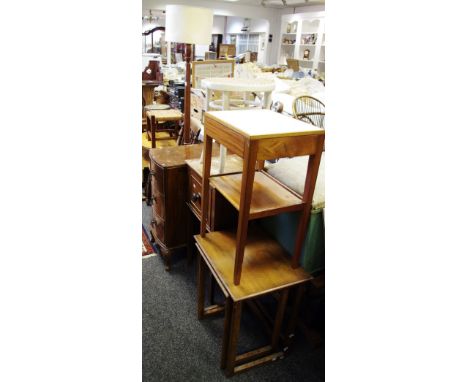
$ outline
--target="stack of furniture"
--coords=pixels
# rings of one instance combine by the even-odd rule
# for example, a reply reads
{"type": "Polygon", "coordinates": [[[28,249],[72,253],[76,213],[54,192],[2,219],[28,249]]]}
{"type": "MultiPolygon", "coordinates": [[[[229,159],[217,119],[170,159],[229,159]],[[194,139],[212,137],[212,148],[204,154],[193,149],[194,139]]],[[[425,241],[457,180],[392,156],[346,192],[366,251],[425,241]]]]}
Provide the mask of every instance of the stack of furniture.
{"type": "Polygon", "coordinates": [[[200,254],[198,264],[198,317],[202,318],[225,310],[225,317],[221,365],[228,376],[261,364],[283,357],[293,334],[304,284],[311,280],[311,276],[299,266],[299,259],[310,214],[310,207],[324,142],[324,130],[269,110],[247,110],[243,111],[218,111],[205,113],[205,131],[202,185],[200,234],[195,236],[196,246],[200,254]],[[277,309],[271,330],[271,341],[269,345],[241,355],[236,355],[243,302],[250,304],[259,297],[271,294],[278,295],[277,309]],[[304,192],[302,198],[262,171],[256,171],[256,162],[284,157],[291,157],[309,155],[304,192]],[[289,211],[299,211],[301,215],[292,258],[275,240],[266,235],[253,220],[289,211]],[[217,231],[206,232],[209,219],[210,188],[221,194],[238,212],[237,230],[217,231]],[[244,160],[242,172],[211,177],[211,166],[213,139],[244,160]],[[225,296],[225,305],[212,305],[205,308],[204,276],[207,268],[225,296]],[[288,298],[295,291],[287,325],[283,325],[288,298]]]}

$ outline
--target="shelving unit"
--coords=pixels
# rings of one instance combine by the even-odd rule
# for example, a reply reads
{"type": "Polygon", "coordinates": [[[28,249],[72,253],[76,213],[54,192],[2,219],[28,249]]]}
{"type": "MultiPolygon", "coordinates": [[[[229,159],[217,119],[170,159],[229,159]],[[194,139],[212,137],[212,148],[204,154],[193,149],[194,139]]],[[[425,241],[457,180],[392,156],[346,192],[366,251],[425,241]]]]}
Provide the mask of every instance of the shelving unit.
{"type": "Polygon", "coordinates": [[[324,12],[316,12],[310,13],[283,15],[281,25],[281,34],[278,57],[278,64],[286,65],[286,59],[298,59],[301,68],[317,71],[319,76],[325,77],[325,37],[324,12]],[[308,59],[304,57],[306,50],[309,50],[308,59]],[[294,33],[287,31],[295,29],[294,33]]]}

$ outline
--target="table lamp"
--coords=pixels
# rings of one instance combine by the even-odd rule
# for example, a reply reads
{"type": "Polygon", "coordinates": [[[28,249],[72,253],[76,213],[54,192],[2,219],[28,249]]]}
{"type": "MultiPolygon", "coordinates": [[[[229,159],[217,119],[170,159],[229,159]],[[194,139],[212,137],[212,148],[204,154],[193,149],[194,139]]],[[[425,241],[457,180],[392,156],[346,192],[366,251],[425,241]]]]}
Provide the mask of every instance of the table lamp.
{"type": "Polygon", "coordinates": [[[185,43],[186,77],[184,103],[184,120],[183,141],[184,145],[190,143],[190,115],[191,73],[191,68],[192,44],[198,44],[209,45],[212,39],[213,15],[212,9],[203,8],[180,5],[166,5],[165,39],[169,42],[185,43]]]}

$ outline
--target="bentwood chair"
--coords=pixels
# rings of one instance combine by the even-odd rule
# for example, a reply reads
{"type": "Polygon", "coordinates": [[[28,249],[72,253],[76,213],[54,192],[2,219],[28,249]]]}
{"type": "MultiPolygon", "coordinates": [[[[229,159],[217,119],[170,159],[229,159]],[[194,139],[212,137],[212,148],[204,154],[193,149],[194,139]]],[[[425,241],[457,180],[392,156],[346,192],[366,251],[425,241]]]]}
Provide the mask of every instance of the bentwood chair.
{"type": "Polygon", "coordinates": [[[310,123],[318,127],[324,128],[325,106],[322,102],[315,98],[310,96],[300,96],[295,99],[293,103],[293,114],[294,118],[310,123]]]}

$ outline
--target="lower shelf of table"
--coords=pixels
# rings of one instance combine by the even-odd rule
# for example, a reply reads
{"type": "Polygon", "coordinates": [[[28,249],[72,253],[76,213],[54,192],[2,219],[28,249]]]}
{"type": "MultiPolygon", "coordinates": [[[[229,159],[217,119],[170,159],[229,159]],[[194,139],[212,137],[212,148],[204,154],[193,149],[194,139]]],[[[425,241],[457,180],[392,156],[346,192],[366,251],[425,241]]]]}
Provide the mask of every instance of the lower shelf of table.
{"type": "MultiPolygon", "coordinates": [[[[288,212],[301,210],[305,203],[297,196],[287,189],[277,181],[273,180],[270,176],[261,171],[255,173],[250,207],[249,220],[275,215],[282,212],[288,212]]],[[[239,173],[213,177],[210,180],[210,184],[214,187],[239,211],[240,205],[242,180],[243,174],[239,173]]]]}
{"type": "Polygon", "coordinates": [[[235,232],[221,231],[206,233],[204,238],[195,234],[197,247],[213,274],[230,295],[234,301],[244,300],[265,294],[310,280],[311,276],[301,268],[292,268],[289,254],[275,241],[258,228],[249,233],[244,252],[244,258],[242,270],[241,281],[239,285],[234,285],[233,279],[234,271],[234,262],[236,246],[236,236],[235,232]]]}

